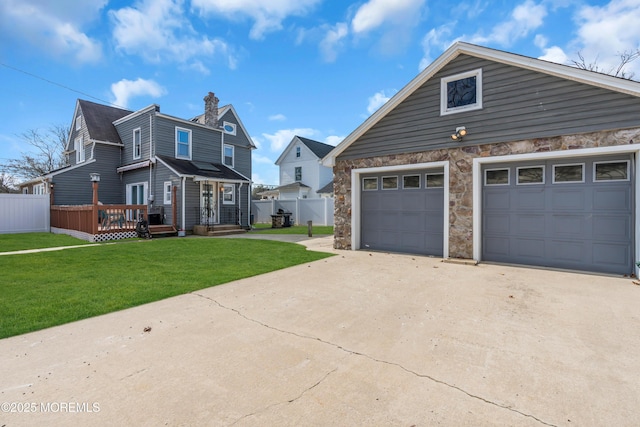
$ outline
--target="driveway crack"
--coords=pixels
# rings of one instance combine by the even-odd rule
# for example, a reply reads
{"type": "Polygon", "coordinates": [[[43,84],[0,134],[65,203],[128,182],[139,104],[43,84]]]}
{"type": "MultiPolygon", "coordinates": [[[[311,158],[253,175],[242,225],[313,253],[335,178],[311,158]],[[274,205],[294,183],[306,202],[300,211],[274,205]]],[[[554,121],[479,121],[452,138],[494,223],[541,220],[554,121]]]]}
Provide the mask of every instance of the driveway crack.
{"type": "MultiPolygon", "coordinates": [[[[231,311],[248,321],[252,322],[264,327],[281,333],[295,336],[304,339],[314,340],[332,346],[337,349],[352,355],[364,357],[374,362],[396,367],[417,377],[426,379],[430,381],[458,391],[473,399],[478,400],[490,405],[513,412],[521,416],[532,419],[546,426],[557,427],[557,425],[547,422],[531,414],[526,413],[506,405],[504,405],[471,393],[460,387],[429,375],[420,373],[412,370],[398,363],[384,360],[376,358],[367,354],[346,348],[341,345],[312,336],[281,329],[267,324],[253,318],[247,316],[237,309],[226,306],[214,299],[193,291],[193,294],[208,300],[214,303],[223,309],[231,311]]],[[[288,402],[293,402],[325,380],[327,376],[336,371],[334,370],[326,374],[324,378],[309,388],[305,390],[296,398],[288,402]]],[[[266,410],[279,404],[273,404],[263,410],[266,410]]],[[[240,418],[242,419],[255,414],[251,414],[240,418]]],[[[234,424],[241,420],[239,418],[234,424]]]]}

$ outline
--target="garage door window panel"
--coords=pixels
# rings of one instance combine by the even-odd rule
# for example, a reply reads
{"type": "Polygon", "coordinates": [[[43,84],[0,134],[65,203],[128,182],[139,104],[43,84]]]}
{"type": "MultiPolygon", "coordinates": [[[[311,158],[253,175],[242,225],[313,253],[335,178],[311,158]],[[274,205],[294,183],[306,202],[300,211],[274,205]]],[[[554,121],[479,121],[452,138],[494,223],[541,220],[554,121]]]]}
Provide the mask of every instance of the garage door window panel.
{"type": "Polygon", "coordinates": [[[421,176],[419,175],[404,175],[403,178],[403,189],[420,189],[421,187],[421,176]]]}
{"type": "Polygon", "coordinates": [[[584,163],[579,164],[553,165],[553,184],[564,183],[585,183],[584,174],[584,163]]]}
{"type": "Polygon", "coordinates": [[[528,185],[545,184],[545,170],[544,166],[537,166],[533,167],[517,167],[517,185],[528,185]]]}
{"type": "Polygon", "coordinates": [[[629,181],[629,161],[614,161],[612,162],[594,162],[594,182],[611,181],[629,181]]]}
{"type": "Polygon", "coordinates": [[[428,173],[425,177],[426,188],[443,188],[444,186],[444,174],[440,173],[428,173]]]}
{"type": "Polygon", "coordinates": [[[510,178],[509,169],[502,168],[500,169],[489,169],[485,170],[485,185],[489,186],[506,185],[510,185],[510,178]]]}
{"type": "Polygon", "coordinates": [[[363,191],[377,191],[378,189],[378,179],[374,177],[372,178],[363,178],[363,191]]]}
{"type": "Polygon", "coordinates": [[[398,188],[398,177],[396,176],[389,176],[385,177],[382,177],[382,189],[385,190],[397,190],[398,188]]]}

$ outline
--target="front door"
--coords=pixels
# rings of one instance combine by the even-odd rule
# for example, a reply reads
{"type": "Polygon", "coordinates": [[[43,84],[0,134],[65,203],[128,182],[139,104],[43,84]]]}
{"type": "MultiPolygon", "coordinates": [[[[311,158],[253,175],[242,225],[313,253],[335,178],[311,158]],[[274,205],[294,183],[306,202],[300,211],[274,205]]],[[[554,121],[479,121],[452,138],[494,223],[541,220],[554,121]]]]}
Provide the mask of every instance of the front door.
{"type": "Polygon", "coordinates": [[[200,220],[202,225],[211,225],[217,222],[217,185],[214,183],[206,182],[202,182],[201,185],[200,220]]]}

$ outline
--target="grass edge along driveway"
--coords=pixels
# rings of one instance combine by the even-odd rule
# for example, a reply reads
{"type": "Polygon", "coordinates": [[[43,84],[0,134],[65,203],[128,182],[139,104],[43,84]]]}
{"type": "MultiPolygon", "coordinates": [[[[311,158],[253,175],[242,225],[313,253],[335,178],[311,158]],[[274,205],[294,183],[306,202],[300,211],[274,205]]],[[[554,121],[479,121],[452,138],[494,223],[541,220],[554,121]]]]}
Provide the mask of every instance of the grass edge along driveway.
{"type": "Polygon", "coordinates": [[[0,339],[132,307],[228,282],[326,258],[333,254],[309,251],[303,245],[265,240],[241,239],[155,239],[153,240],[74,248],[61,251],[0,256],[0,268],[3,277],[0,283],[0,339]]]}

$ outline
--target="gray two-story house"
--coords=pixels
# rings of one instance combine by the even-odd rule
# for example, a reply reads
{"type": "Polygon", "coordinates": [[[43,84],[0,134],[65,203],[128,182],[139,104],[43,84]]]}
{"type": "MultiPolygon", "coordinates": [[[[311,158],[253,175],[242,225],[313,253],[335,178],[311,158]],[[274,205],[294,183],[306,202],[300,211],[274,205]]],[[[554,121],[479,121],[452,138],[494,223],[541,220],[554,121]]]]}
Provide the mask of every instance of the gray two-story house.
{"type": "Polygon", "coordinates": [[[251,152],[255,147],[232,105],[218,107],[218,100],[211,91],[205,98],[205,113],[192,119],[184,119],[161,113],[158,105],[152,105],[137,111],[130,111],[83,100],[77,100],[66,151],[69,158],[69,166],[52,172],[36,180],[52,191],[52,205],[83,205],[92,203],[92,188],[89,174],[100,174],[98,198],[101,204],[147,205],[149,212],[159,214],[163,223],[171,225],[177,230],[191,230],[197,225],[234,224],[249,228],[250,205],[251,152]],[[173,224],[172,207],[175,203],[177,212],[176,223],[173,224]]]}

